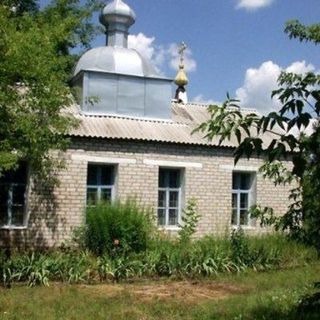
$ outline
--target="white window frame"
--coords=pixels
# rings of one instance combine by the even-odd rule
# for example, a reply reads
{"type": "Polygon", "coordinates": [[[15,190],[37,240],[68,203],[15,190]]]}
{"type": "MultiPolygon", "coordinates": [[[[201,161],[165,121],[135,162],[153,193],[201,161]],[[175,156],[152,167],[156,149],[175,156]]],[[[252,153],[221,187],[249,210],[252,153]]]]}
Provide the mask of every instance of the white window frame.
{"type": "Polygon", "coordinates": [[[104,190],[110,190],[111,192],[111,201],[112,203],[115,199],[115,184],[116,168],[113,164],[89,163],[88,162],[87,170],[89,170],[89,166],[96,166],[97,168],[97,185],[91,185],[87,184],[86,189],[87,193],[86,194],[86,206],[88,206],[87,200],[88,194],[88,189],[95,189],[97,192],[97,202],[100,202],[102,197],[101,197],[103,189],[104,190]],[[114,181],[113,185],[105,185],[101,184],[102,170],[101,170],[103,166],[109,166],[113,168],[113,181],[114,181]]]}
{"type": "MultiPolygon", "coordinates": [[[[251,228],[252,226],[252,221],[250,213],[250,209],[251,205],[253,205],[254,201],[253,192],[254,194],[255,184],[255,172],[241,171],[233,171],[232,174],[232,179],[235,174],[246,174],[250,175],[250,189],[232,189],[232,196],[237,194],[237,200],[236,209],[237,211],[236,224],[233,224],[231,220],[232,227],[237,228],[251,228]],[[248,212],[248,217],[247,219],[248,223],[246,224],[241,225],[240,222],[240,214],[241,210],[245,210],[246,209],[248,212]],[[248,196],[248,206],[247,208],[241,208],[241,194],[247,194],[248,196]]],[[[234,208],[232,205],[232,216],[234,208]]]]}
{"type": "MultiPolygon", "coordinates": [[[[157,215],[157,221],[158,219],[158,210],[165,210],[165,224],[161,225],[160,225],[158,221],[157,222],[158,227],[160,228],[171,229],[178,229],[181,223],[182,201],[182,176],[183,172],[182,172],[181,168],[164,167],[160,167],[159,170],[159,176],[160,174],[160,170],[175,170],[179,171],[180,188],[163,187],[159,187],[158,185],[158,194],[157,215]],[[178,224],[172,225],[169,224],[169,215],[170,209],[177,209],[178,212],[177,223],[178,224]],[[170,207],[170,192],[178,192],[178,207],[170,207]],[[166,202],[165,207],[159,207],[159,191],[165,192],[166,200],[166,202]]],[[[169,177],[168,173],[165,177],[165,181],[167,182],[169,177]]]]}
{"type": "Polygon", "coordinates": [[[7,218],[8,223],[3,225],[0,225],[0,229],[26,229],[27,227],[27,222],[28,218],[27,215],[28,209],[27,202],[28,204],[27,197],[29,186],[29,169],[27,165],[26,172],[26,183],[20,183],[6,182],[0,183],[1,186],[8,186],[8,190],[7,211],[7,218]],[[14,205],[13,200],[13,188],[18,186],[22,186],[24,187],[24,191],[23,198],[24,198],[22,208],[23,206],[23,221],[21,225],[18,225],[12,224],[12,209],[14,205]]]}

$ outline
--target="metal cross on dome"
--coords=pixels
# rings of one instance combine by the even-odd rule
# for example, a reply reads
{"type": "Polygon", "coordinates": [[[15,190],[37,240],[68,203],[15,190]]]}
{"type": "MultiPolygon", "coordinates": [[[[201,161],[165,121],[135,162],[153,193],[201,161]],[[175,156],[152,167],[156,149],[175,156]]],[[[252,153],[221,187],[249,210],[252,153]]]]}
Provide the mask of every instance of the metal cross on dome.
{"type": "Polygon", "coordinates": [[[187,44],[186,46],[185,42],[182,41],[178,48],[178,52],[180,56],[180,64],[183,65],[184,59],[184,52],[187,48],[187,44]]]}

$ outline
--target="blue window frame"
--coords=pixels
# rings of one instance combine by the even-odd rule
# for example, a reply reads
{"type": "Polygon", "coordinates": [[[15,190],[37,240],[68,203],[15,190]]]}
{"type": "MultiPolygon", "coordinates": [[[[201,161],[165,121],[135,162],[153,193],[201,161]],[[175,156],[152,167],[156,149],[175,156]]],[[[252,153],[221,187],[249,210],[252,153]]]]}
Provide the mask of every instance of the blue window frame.
{"type": "Polygon", "coordinates": [[[177,169],[159,168],[159,176],[158,199],[158,225],[166,227],[174,226],[178,226],[180,222],[181,208],[181,169],[177,169]]]}
{"type": "Polygon", "coordinates": [[[238,227],[243,226],[250,226],[251,221],[250,220],[250,215],[249,210],[254,201],[254,196],[253,198],[254,190],[254,179],[255,175],[252,173],[240,172],[233,172],[232,185],[232,219],[231,217],[232,225],[238,227]]]}
{"type": "Polygon", "coordinates": [[[87,205],[91,206],[95,205],[100,202],[106,202],[114,200],[114,191],[115,171],[115,167],[112,165],[90,164],[88,165],[87,180],[87,205]]]}

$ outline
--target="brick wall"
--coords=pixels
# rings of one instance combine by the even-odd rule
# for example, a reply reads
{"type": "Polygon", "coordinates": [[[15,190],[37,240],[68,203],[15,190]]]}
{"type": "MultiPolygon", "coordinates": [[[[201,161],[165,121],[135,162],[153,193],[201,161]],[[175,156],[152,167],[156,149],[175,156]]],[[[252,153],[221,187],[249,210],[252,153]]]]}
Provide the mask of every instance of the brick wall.
{"type": "MultiPolygon", "coordinates": [[[[231,208],[231,198],[233,159],[231,149],[199,146],[130,141],[89,139],[79,139],[73,139],[72,145],[62,156],[65,160],[66,168],[57,173],[60,185],[51,190],[34,181],[30,182],[28,208],[29,215],[27,228],[23,230],[0,230],[0,246],[10,241],[16,245],[35,246],[48,246],[59,245],[63,241],[69,239],[73,229],[81,225],[84,221],[84,211],[86,199],[86,183],[88,162],[114,163],[117,167],[117,195],[122,201],[130,197],[134,197],[143,204],[156,208],[157,202],[158,175],[159,165],[154,164],[158,161],[170,161],[184,168],[184,201],[192,197],[197,201],[198,210],[201,215],[196,236],[207,234],[222,234],[230,230],[231,208]],[[145,161],[154,160],[153,164],[145,161]]],[[[261,175],[257,174],[257,203],[263,206],[272,206],[278,214],[284,214],[288,205],[288,188],[274,186],[271,181],[265,181],[261,175]]],[[[253,159],[249,161],[241,160],[237,165],[239,170],[256,171],[261,164],[261,160],[253,159]]],[[[265,232],[257,226],[248,230],[254,233],[265,232]]]]}

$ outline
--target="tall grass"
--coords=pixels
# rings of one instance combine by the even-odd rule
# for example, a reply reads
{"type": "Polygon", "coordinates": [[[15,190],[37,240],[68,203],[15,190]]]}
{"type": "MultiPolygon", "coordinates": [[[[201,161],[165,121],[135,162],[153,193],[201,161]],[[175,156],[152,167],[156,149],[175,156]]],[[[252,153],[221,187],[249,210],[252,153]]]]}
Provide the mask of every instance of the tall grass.
{"type": "Polygon", "coordinates": [[[185,244],[175,240],[159,237],[149,241],[145,251],[136,252],[127,252],[122,255],[105,254],[97,256],[87,251],[58,251],[43,253],[15,253],[9,259],[0,254],[0,278],[2,283],[7,286],[14,282],[23,282],[30,286],[41,285],[48,285],[50,281],[58,281],[72,283],[93,283],[131,279],[143,277],[155,278],[162,277],[187,278],[191,279],[214,276],[218,274],[240,272],[251,270],[259,271],[294,267],[303,265],[318,260],[316,251],[286,239],[283,235],[268,235],[260,237],[248,237],[236,235],[236,239],[226,237],[220,238],[209,236],[185,244]]]}

